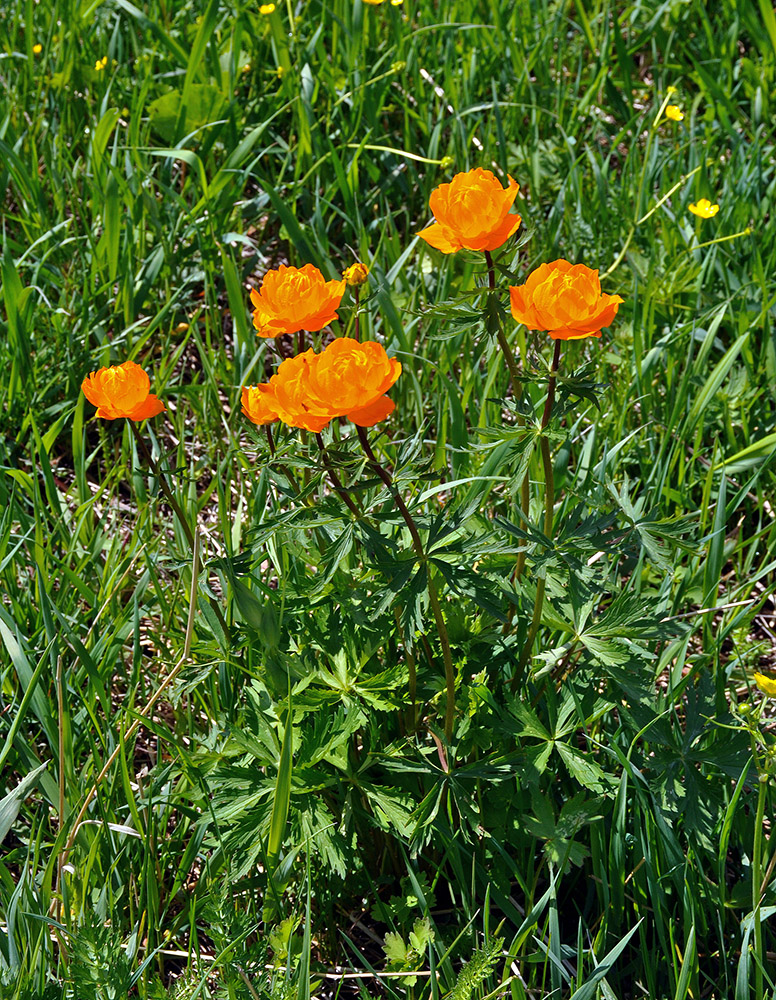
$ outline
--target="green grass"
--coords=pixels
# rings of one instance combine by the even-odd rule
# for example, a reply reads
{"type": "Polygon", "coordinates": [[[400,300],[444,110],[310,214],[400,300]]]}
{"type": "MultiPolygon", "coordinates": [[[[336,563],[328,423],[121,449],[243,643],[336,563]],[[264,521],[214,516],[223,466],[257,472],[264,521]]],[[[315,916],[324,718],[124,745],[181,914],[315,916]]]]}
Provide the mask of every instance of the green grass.
{"type": "MultiPolygon", "coordinates": [[[[3,192],[0,346],[0,799],[0,993],[1,997],[307,997],[327,991],[398,998],[675,998],[775,996],[770,834],[771,784],[772,737],[751,672],[774,667],[776,272],[774,141],[776,23],[768,3],[455,2],[368,6],[360,0],[280,4],[267,16],[247,2],[17,0],[0,9],[0,174],[3,192]],[[345,424],[326,434],[328,453],[368,516],[357,523],[332,491],[313,441],[282,426],[272,461],[264,437],[240,415],[239,387],[265,379],[278,359],[252,329],[247,292],[271,266],[312,262],[333,278],[358,257],[373,270],[360,328],[402,360],[394,415],[369,436],[412,508],[434,561],[457,672],[457,733],[443,760],[444,682],[438,638],[404,525],[345,424]],[[484,260],[473,252],[444,257],[417,240],[435,186],[476,165],[520,182],[521,237],[498,253],[500,299],[536,265],[560,256],[596,267],[625,302],[610,330],[564,348],[553,448],[557,497],[554,546],[540,535],[542,464],[515,421],[507,370],[483,319],[484,260]],[[203,541],[199,562],[128,427],[96,420],[79,387],[88,371],[129,358],[143,364],[169,412],[139,428],[203,541]],[[549,595],[528,678],[510,693],[542,566],[549,595]],[[519,487],[527,464],[533,488],[529,525],[519,519],[519,487]],[[654,122],[671,85],[685,120],[654,122]],[[528,534],[530,572],[512,585],[512,565],[528,534]],[[706,222],[687,211],[702,196],[721,206],[706,222]],[[75,822],[105,762],[116,753],[79,826],[75,822]]],[[[509,322],[504,327],[524,366],[523,410],[542,413],[548,339],[509,322]]],[[[352,297],[334,333],[353,333],[352,297]]]]}

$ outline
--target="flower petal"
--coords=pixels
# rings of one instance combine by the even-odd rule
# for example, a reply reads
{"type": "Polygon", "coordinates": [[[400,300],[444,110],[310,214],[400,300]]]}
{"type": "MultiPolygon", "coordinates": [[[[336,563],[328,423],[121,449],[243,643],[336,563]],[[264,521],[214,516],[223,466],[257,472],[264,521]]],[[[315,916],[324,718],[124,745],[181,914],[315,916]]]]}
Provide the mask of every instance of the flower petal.
{"type": "Polygon", "coordinates": [[[134,421],[139,421],[153,417],[165,411],[166,409],[163,403],[153,394],[149,394],[143,402],[126,415],[130,419],[134,421]]]}
{"type": "Polygon", "coordinates": [[[458,252],[463,246],[446,227],[442,227],[439,223],[434,223],[416,234],[436,249],[448,254],[458,252]]]}
{"type": "Polygon", "coordinates": [[[395,408],[395,402],[388,397],[383,395],[368,406],[350,412],[346,415],[352,422],[361,427],[369,427],[373,426],[391,414],[395,408]]]}

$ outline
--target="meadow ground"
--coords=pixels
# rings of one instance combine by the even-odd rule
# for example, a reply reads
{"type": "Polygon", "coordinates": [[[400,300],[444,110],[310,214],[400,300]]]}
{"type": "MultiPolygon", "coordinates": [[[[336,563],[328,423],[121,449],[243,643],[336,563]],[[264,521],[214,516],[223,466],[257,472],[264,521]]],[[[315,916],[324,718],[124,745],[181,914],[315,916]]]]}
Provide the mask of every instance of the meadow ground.
{"type": "MultiPolygon", "coordinates": [[[[774,130],[776,19],[769,0],[632,2],[291,0],[261,6],[241,0],[9,0],[0,6],[0,174],[3,194],[0,377],[0,998],[384,997],[407,1000],[776,998],[776,841],[772,839],[776,646],[774,130]],[[374,342],[375,390],[350,398],[360,347],[320,391],[326,427],[258,426],[241,413],[241,387],[267,381],[283,358],[356,336],[374,342]],[[513,206],[523,224],[497,245],[435,249],[416,233],[432,223],[431,194],[476,167],[521,185],[513,206]],[[331,281],[357,260],[370,268],[366,284],[344,287],[337,319],[276,337],[257,336],[249,293],[280,266],[313,264],[331,281]],[[604,293],[623,299],[598,338],[554,340],[548,311],[568,316],[567,283],[520,323],[509,290],[558,257],[599,271],[604,293]],[[166,411],[148,420],[100,419],[80,388],[88,372],[132,360],[143,367],[166,411]],[[361,430],[348,418],[387,390],[396,409],[361,430]]],[[[474,186],[465,210],[512,227],[474,186]]]]}

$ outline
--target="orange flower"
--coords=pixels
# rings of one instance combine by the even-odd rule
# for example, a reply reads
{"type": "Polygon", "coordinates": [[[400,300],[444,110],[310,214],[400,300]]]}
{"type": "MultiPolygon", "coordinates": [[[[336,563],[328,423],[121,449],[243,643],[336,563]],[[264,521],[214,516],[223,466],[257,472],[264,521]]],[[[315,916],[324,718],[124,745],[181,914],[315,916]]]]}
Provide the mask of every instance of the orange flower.
{"type": "Polygon", "coordinates": [[[490,252],[500,247],[521,225],[521,216],[509,213],[520,186],[509,176],[509,186],[505,189],[491,171],[477,168],[469,171],[456,174],[451,182],[440,185],[431,194],[429,204],[437,222],[418,233],[429,244],[445,253],[454,253],[463,248],[490,252]]]}
{"type": "Polygon", "coordinates": [[[286,333],[290,334],[303,330],[317,332],[338,317],[337,310],[346,286],[345,280],[327,282],[319,270],[310,263],[300,269],[283,265],[265,274],[260,291],[252,290],[250,297],[254,306],[253,323],[261,337],[273,337],[286,333]]]}
{"type": "Polygon", "coordinates": [[[335,414],[325,407],[321,410],[313,411],[307,403],[309,395],[308,388],[310,372],[318,357],[312,348],[303,353],[285,360],[281,363],[276,374],[270,380],[269,387],[279,419],[291,426],[318,432],[326,426],[335,414]]]}
{"type": "Polygon", "coordinates": [[[369,273],[369,268],[362,262],[356,262],[345,269],[342,275],[348,286],[355,287],[361,286],[367,282],[369,273]]]}
{"type": "Polygon", "coordinates": [[[396,405],[385,394],[401,374],[401,362],[388,357],[383,347],[375,342],[360,343],[347,337],[334,340],[320,355],[310,349],[295,357],[284,360],[268,384],[242,389],[243,412],[256,423],[267,423],[277,418],[292,426],[319,432],[335,417],[345,416],[360,426],[372,426],[389,415],[396,405]]]}
{"type": "Polygon", "coordinates": [[[150,393],[150,378],[140,366],[131,361],[127,361],[120,365],[101,368],[95,372],[90,373],[82,382],[82,390],[87,399],[98,408],[96,416],[109,420],[125,417],[134,421],[140,421],[157,415],[165,410],[163,403],[154,395],[150,393]]]}
{"type": "Polygon", "coordinates": [[[371,426],[383,419],[393,411],[395,404],[384,395],[399,377],[402,367],[398,360],[389,358],[381,345],[371,341],[360,343],[350,338],[339,338],[331,343],[317,359],[311,369],[308,384],[308,404],[312,409],[327,408],[336,415],[344,415],[360,426],[371,426]]]}
{"type": "Polygon", "coordinates": [[[617,295],[602,294],[597,271],[580,264],[573,265],[563,258],[548,264],[543,264],[530,274],[523,285],[510,287],[511,312],[514,318],[532,330],[547,330],[553,339],[579,339],[590,336],[600,337],[601,329],[611,324],[623,299],[617,295]]]}
{"type": "Polygon", "coordinates": [[[273,391],[269,384],[261,384],[256,386],[244,386],[241,393],[242,412],[254,423],[258,425],[268,424],[279,420],[273,391]]]}

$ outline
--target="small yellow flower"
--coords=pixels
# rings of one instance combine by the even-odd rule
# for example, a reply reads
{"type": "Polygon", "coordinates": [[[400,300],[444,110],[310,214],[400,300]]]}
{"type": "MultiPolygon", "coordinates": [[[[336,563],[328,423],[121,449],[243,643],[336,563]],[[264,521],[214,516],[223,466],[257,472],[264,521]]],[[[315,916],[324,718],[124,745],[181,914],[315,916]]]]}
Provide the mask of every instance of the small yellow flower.
{"type": "Polygon", "coordinates": [[[754,672],[753,678],[758,688],[765,694],[770,697],[776,697],[776,678],[768,676],[758,672],[754,672]]]}
{"type": "Polygon", "coordinates": [[[669,85],[667,88],[667,95],[671,95],[677,92],[677,88],[673,85],[669,85]]]}
{"type": "Polygon", "coordinates": [[[259,8],[259,13],[263,15],[268,15],[274,12],[276,8],[275,3],[268,3],[266,4],[262,4],[259,8]]]}
{"type": "Polygon", "coordinates": [[[371,5],[378,5],[382,4],[385,0],[363,0],[364,3],[371,5]]]}
{"type": "Polygon", "coordinates": [[[108,61],[108,57],[104,56],[102,59],[98,59],[95,63],[94,69],[99,72],[105,69],[107,65],[108,61]]]}
{"type": "Polygon", "coordinates": [[[242,74],[246,74],[250,72],[251,68],[251,64],[249,63],[245,63],[247,64],[243,65],[242,70],[241,69],[242,74]]]}
{"type": "Polygon", "coordinates": [[[684,115],[678,106],[674,105],[668,105],[665,110],[666,117],[676,122],[683,121],[684,115]]]}
{"type": "Polygon", "coordinates": [[[369,269],[363,262],[356,262],[344,270],[343,276],[348,286],[355,287],[365,284],[368,278],[369,273],[369,269]]]}
{"type": "Polygon", "coordinates": [[[278,78],[278,79],[282,79],[285,73],[285,68],[281,65],[279,65],[276,70],[276,74],[278,78]]]}
{"type": "Polygon", "coordinates": [[[402,4],[404,0],[390,0],[392,6],[398,6],[402,4]]]}
{"type": "Polygon", "coordinates": [[[32,46],[32,51],[35,55],[39,55],[42,51],[42,44],[38,43],[37,43],[32,46]]]}
{"type": "Polygon", "coordinates": [[[719,204],[712,204],[707,198],[700,198],[697,203],[693,203],[689,205],[689,211],[702,218],[710,218],[717,214],[720,208],[719,204]]]}

